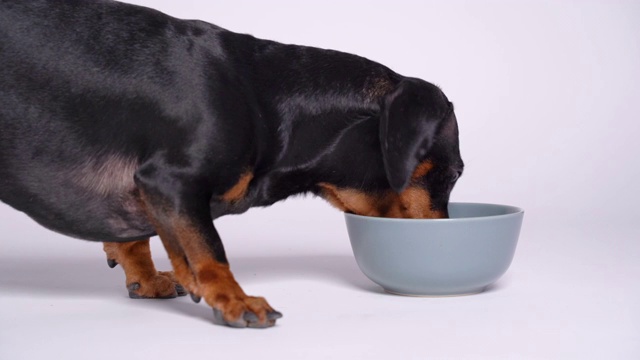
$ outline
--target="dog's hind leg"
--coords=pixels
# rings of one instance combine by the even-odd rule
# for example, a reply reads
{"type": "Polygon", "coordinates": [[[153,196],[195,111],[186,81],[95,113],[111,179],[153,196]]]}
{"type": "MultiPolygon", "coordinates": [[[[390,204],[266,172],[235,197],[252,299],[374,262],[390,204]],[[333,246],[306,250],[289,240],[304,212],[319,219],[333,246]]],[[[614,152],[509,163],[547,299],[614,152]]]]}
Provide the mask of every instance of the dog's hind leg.
{"type": "Polygon", "coordinates": [[[104,250],[107,255],[107,263],[112,268],[120,264],[124,270],[126,277],[126,285],[129,292],[129,296],[136,299],[145,298],[171,298],[186,295],[186,290],[176,281],[172,272],[158,272],[155,267],[152,260],[149,244],[149,239],[123,243],[109,242],[104,242],[104,250]]]}

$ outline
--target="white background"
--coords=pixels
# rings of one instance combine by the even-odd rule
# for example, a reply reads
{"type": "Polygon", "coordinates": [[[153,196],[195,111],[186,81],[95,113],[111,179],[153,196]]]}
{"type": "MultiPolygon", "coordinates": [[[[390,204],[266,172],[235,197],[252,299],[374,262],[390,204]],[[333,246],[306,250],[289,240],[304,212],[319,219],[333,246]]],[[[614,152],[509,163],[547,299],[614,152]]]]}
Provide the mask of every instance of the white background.
{"type": "MultiPolygon", "coordinates": [[[[360,273],[352,257],[342,215],[317,198],[292,199],[264,210],[259,209],[217,221],[234,272],[248,293],[265,296],[284,316],[275,328],[262,331],[230,329],[212,325],[210,310],[185,298],[161,301],[127,299],[122,268],[108,269],[99,244],[77,241],[49,232],[7,206],[0,204],[0,359],[63,358],[115,359],[122,358],[250,358],[420,359],[435,358],[478,359],[640,359],[640,231],[637,204],[640,199],[638,149],[640,101],[640,3],[631,1],[367,1],[257,1],[135,0],[137,4],[153,7],[178,17],[202,19],[235,31],[283,42],[330,48],[358,54],[382,63],[404,75],[419,77],[440,85],[455,104],[461,133],[461,151],[467,167],[452,196],[452,200],[503,203],[524,207],[526,214],[519,245],[510,271],[488,292],[475,296],[452,298],[409,298],[387,295],[360,273]]],[[[169,267],[157,238],[153,245],[159,268],[169,267]]]]}

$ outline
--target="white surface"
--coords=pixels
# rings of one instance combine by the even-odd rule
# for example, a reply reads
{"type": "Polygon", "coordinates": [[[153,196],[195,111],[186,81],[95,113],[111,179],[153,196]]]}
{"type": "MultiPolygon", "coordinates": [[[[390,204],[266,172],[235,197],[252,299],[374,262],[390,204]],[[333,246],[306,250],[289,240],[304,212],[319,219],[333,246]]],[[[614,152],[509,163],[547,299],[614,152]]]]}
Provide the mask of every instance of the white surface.
{"type": "MultiPolygon", "coordinates": [[[[235,274],[248,293],[265,296],[284,316],[275,328],[262,331],[230,329],[212,325],[210,310],[185,298],[161,301],[127,299],[122,269],[108,269],[100,245],[69,239],[43,229],[27,218],[2,204],[0,214],[0,359],[79,358],[101,359],[203,357],[227,358],[410,359],[440,358],[473,359],[640,359],[640,237],[637,204],[640,199],[638,152],[640,97],[640,3],[628,1],[484,2],[376,2],[346,3],[335,1],[282,2],[162,1],[135,1],[184,18],[198,18],[238,31],[279,41],[324,47],[360,54],[387,65],[401,73],[438,83],[455,103],[461,131],[462,155],[468,167],[453,193],[452,200],[505,203],[523,207],[526,211],[520,243],[510,272],[488,293],[460,298],[406,298],[385,294],[359,272],[352,256],[341,215],[317,199],[298,199],[217,222],[235,274]]],[[[168,269],[168,262],[156,239],[153,251],[159,268],[168,269]]]]}

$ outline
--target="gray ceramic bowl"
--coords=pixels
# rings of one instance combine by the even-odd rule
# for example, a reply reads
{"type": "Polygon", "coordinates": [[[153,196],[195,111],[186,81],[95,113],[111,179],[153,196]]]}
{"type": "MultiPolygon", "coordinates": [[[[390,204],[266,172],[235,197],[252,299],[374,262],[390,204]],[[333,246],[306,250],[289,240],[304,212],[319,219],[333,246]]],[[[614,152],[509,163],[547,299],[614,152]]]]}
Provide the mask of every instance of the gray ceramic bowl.
{"type": "Polygon", "coordinates": [[[474,203],[449,203],[449,219],[391,219],[345,214],[348,232],[357,264],[365,275],[391,293],[416,296],[439,296],[462,295],[482,292],[505,273],[513,259],[524,213],[522,209],[510,206],[474,203]]]}

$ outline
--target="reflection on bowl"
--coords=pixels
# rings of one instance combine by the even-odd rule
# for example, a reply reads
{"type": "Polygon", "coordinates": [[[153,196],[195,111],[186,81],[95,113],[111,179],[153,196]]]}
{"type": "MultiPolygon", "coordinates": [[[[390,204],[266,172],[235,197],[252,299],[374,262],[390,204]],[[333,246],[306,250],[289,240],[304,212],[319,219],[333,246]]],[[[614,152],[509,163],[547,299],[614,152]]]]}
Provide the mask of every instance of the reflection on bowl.
{"type": "Polygon", "coordinates": [[[449,203],[449,219],[395,219],[370,217],[351,214],[345,214],[348,232],[355,257],[359,267],[365,275],[391,293],[415,296],[445,296],[470,294],[482,292],[506,272],[513,259],[524,214],[521,208],[503,205],[472,203],[449,203]]]}

